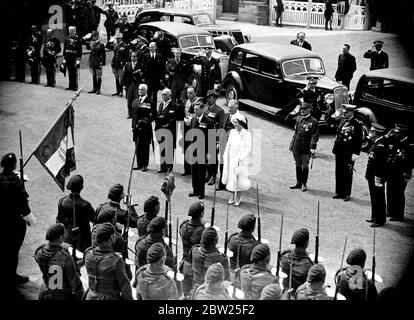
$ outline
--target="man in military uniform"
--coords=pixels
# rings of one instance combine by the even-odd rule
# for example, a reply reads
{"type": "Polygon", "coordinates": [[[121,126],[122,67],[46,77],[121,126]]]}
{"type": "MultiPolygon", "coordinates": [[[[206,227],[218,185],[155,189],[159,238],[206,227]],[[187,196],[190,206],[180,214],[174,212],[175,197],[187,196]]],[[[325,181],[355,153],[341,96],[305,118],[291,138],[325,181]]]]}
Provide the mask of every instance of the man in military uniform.
{"type": "Polygon", "coordinates": [[[256,217],[252,214],[247,214],[242,217],[239,221],[237,227],[242,230],[238,233],[234,233],[229,237],[228,244],[228,249],[233,252],[233,256],[230,259],[230,268],[233,273],[238,271],[242,267],[247,264],[252,264],[251,256],[253,250],[257,245],[261,243],[257,241],[253,235],[255,229],[256,217]]]}
{"type": "Polygon", "coordinates": [[[148,42],[145,37],[138,35],[134,40],[130,42],[129,47],[131,52],[137,52],[138,62],[140,66],[141,68],[142,66],[142,59],[144,54],[149,52],[149,49],[147,44],[148,42]]]}
{"type": "MultiPolygon", "coordinates": [[[[297,93],[297,97],[302,104],[304,102],[310,104],[312,109],[311,114],[315,119],[319,120],[324,120],[331,112],[330,107],[326,107],[324,102],[324,98],[322,92],[316,88],[319,77],[314,75],[307,76],[308,83],[306,87],[297,93]]],[[[295,115],[296,109],[290,115],[295,115]]]]}
{"type": "Polygon", "coordinates": [[[142,266],[136,271],[137,292],[137,296],[141,296],[143,300],[179,300],[179,295],[174,278],[174,272],[172,269],[165,265],[166,257],[166,252],[164,247],[161,243],[157,242],[152,244],[148,250],[146,259],[147,259],[148,264],[142,266]]]}
{"type": "Polygon", "coordinates": [[[145,53],[142,58],[143,72],[142,81],[148,85],[148,94],[151,100],[157,105],[157,95],[158,91],[163,87],[162,83],[162,79],[164,76],[164,66],[162,58],[158,52],[157,54],[157,45],[154,41],[149,44],[149,52],[145,53]]]}
{"type": "Polygon", "coordinates": [[[165,32],[161,30],[157,31],[156,31],[152,40],[156,43],[157,47],[157,52],[160,54],[162,66],[165,66],[168,58],[173,58],[174,56],[171,50],[171,46],[170,43],[166,37],[165,39],[165,32]]]}
{"type": "Polygon", "coordinates": [[[38,264],[43,278],[39,294],[39,300],[81,300],[84,290],[73,258],[64,246],[64,240],[65,228],[63,224],[58,223],[49,227],[46,233],[46,239],[48,243],[41,246],[35,251],[34,258],[38,264]]]}
{"type": "Polygon", "coordinates": [[[190,259],[190,252],[192,247],[197,244],[200,244],[202,233],[205,228],[202,222],[202,218],[204,217],[205,204],[201,201],[197,201],[190,205],[188,212],[188,216],[191,216],[191,220],[186,219],[181,223],[180,228],[180,235],[182,240],[183,250],[183,259],[180,264],[180,272],[184,275],[184,279],[182,283],[184,297],[188,297],[190,294],[193,287],[193,277],[192,262],[190,259]]]}
{"type": "Polygon", "coordinates": [[[186,149],[191,145],[191,141],[187,141],[185,138],[187,133],[191,128],[191,123],[194,113],[194,104],[197,99],[196,93],[194,87],[189,86],[186,93],[187,95],[187,99],[183,101],[182,109],[184,113],[184,173],[180,176],[191,175],[191,166],[189,162],[185,153],[186,149]]]}
{"type": "Polygon", "coordinates": [[[60,199],[58,205],[58,211],[56,219],[56,223],[62,223],[65,227],[65,233],[64,242],[72,245],[81,252],[84,252],[87,248],[91,246],[91,232],[90,223],[93,222],[95,213],[91,204],[80,196],[80,193],[83,188],[84,181],[82,176],[78,175],[74,175],[70,177],[66,187],[70,192],[70,194],[60,199]],[[73,207],[73,202],[75,202],[75,210],[73,207]]]}
{"type": "Polygon", "coordinates": [[[378,69],[387,68],[389,67],[389,61],[388,54],[382,50],[382,49],[384,42],[381,40],[376,40],[371,48],[366,51],[363,56],[365,58],[369,58],[371,61],[370,70],[374,70],[378,69]]]}
{"type": "Polygon", "coordinates": [[[366,260],[366,252],[362,249],[358,248],[352,250],[347,257],[346,262],[349,266],[339,270],[335,276],[335,282],[338,287],[339,285],[338,292],[341,294],[349,301],[357,301],[376,300],[378,293],[374,283],[369,279],[367,277],[364,271],[364,268],[366,260]]]}
{"type": "Polygon", "coordinates": [[[44,45],[42,62],[45,68],[46,72],[47,82],[46,87],[48,86],[55,87],[56,81],[56,63],[57,59],[56,58],[57,54],[61,51],[60,41],[54,36],[54,29],[48,29],[44,45]]]}
{"type": "Polygon", "coordinates": [[[26,225],[31,226],[35,224],[36,220],[28,204],[28,196],[23,183],[15,173],[17,163],[17,159],[14,153],[6,153],[1,160],[1,167],[4,169],[0,175],[0,202],[4,211],[3,220],[4,225],[13,230],[14,236],[10,238],[5,247],[4,245],[5,255],[12,260],[5,263],[6,269],[5,277],[13,282],[13,290],[19,285],[26,283],[30,279],[26,276],[21,276],[16,273],[18,264],[19,251],[25,237],[26,231],[26,225]]]}
{"type": "Polygon", "coordinates": [[[332,300],[328,296],[325,291],[324,284],[326,276],[326,270],[322,264],[314,264],[309,270],[306,282],[299,286],[294,296],[295,300],[332,300]]]}
{"type": "Polygon", "coordinates": [[[371,218],[365,221],[372,223],[370,227],[378,227],[383,226],[386,222],[385,184],[387,176],[387,162],[389,158],[389,144],[387,140],[384,136],[386,128],[376,123],[372,123],[370,134],[369,133],[370,139],[374,141],[374,143],[368,151],[368,159],[365,177],[368,183],[371,201],[371,218]]]}
{"type": "Polygon", "coordinates": [[[303,102],[300,111],[300,115],[296,118],[295,131],[290,144],[290,150],[292,153],[295,161],[296,171],[296,184],[290,187],[290,189],[302,189],[302,191],[307,191],[307,183],[309,172],[309,166],[310,156],[314,157],[316,151],[317,143],[319,139],[319,127],[316,119],[310,115],[311,110],[311,106],[309,103],[303,102]]]}
{"type": "MultiPolygon", "coordinates": [[[[96,219],[99,214],[101,210],[105,209],[106,207],[110,207],[114,209],[116,213],[116,222],[126,226],[128,213],[127,215],[126,210],[120,208],[120,204],[121,200],[125,197],[124,190],[123,186],[119,184],[115,184],[109,189],[107,198],[108,197],[109,201],[101,204],[96,208],[94,224],[96,221],[96,219]]],[[[134,207],[132,205],[129,221],[129,228],[136,228],[137,224],[138,216],[134,207]]]]}
{"type": "Polygon", "coordinates": [[[215,85],[219,85],[221,82],[221,73],[218,61],[212,57],[212,48],[206,48],[206,56],[202,56],[195,59],[200,61],[202,69],[201,70],[201,76],[199,85],[201,85],[201,96],[206,96],[209,90],[215,89],[215,85]]]}
{"type": "Polygon", "coordinates": [[[63,62],[66,66],[68,71],[69,81],[69,87],[65,90],[72,90],[76,91],[78,89],[78,85],[77,70],[80,69],[80,62],[82,54],[82,45],[81,40],[76,33],[76,28],[73,26],[69,26],[69,36],[65,40],[64,44],[63,57],[63,62]]]}
{"type": "MultiPolygon", "coordinates": [[[[224,125],[224,117],[225,113],[224,110],[217,106],[216,101],[219,96],[219,94],[216,90],[212,89],[213,90],[208,90],[206,97],[207,103],[207,107],[205,111],[204,116],[208,117],[213,123],[216,130],[223,129],[224,125]]],[[[207,168],[207,177],[208,185],[212,185],[215,184],[218,166],[218,153],[216,148],[215,153],[210,155],[210,159],[207,168]],[[213,157],[215,158],[215,162],[213,164],[213,157]]]]}
{"type": "Polygon", "coordinates": [[[99,31],[92,31],[92,40],[90,46],[89,67],[92,74],[93,82],[93,90],[89,91],[89,93],[93,93],[100,94],[100,91],[102,79],[102,68],[106,63],[106,58],[105,47],[103,43],[99,39],[99,31]]]}
{"type": "Polygon", "coordinates": [[[183,101],[185,97],[185,93],[184,89],[186,84],[188,86],[187,80],[191,70],[191,66],[187,60],[181,58],[181,48],[173,48],[174,58],[168,59],[166,63],[166,77],[168,80],[168,88],[170,88],[172,92],[172,100],[176,101],[179,105],[183,101]]]}
{"type": "Polygon", "coordinates": [[[201,243],[193,246],[190,252],[190,258],[192,262],[192,266],[194,277],[194,281],[195,289],[204,282],[204,278],[207,270],[210,265],[217,262],[221,263],[225,271],[224,279],[230,281],[229,263],[227,258],[224,254],[220,253],[216,247],[218,240],[218,235],[216,229],[213,227],[207,227],[203,232],[201,238],[201,243]]]}
{"type": "Polygon", "coordinates": [[[100,224],[97,230],[97,246],[87,249],[84,256],[86,269],[88,276],[89,287],[86,296],[86,300],[133,300],[131,286],[126,271],[123,259],[113,251],[111,243],[111,237],[114,233],[114,229],[111,223],[100,224]]]}
{"type": "Polygon", "coordinates": [[[145,202],[143,207],[145,214],[142,215],[138,218],[137,223],[137,228],[139,237],[147,236],[148,232],[147,227],[150,222],[159,214],[160,208],[160,203],[158,197],[151,195],[145,202]]]}
{"type": "Polygon", "coordinates": [[[181,117],[178,106],[171,98],[171,90],[167,88],[162,90],[162,99],[164,101],[160,103],[158,107],[157,114],[155,122],[155,130],[161,129],[168,130],[168,132],[172,134],[173,141],[172,142],[172,146],[167,140],[166,142],[166,137],[161,136],[156,133],[156,137],[159,144],[164,143],[164,148],[160,148],[160,161],[161,161],[159,173],[166,173],[172,171],[173,167],[174,153],[176,145],[176,121],[181,119],[181,117]],[[166,150],[168,148],[172,148],[168,150],[168,151],[172,151],[172,154],[166,150]]]}
{"type": "MultiPolygon", "coordinates": [[[[122,254],[124,251],[127,244],[122,235],[122,229],[123,229],[121,224],[117,223],[116,218],[116,208],[110,206],[106,206],[100,211],[96,219],[96,223],[92,229],[91,233],[92,235],[92,246],[96,246],[97,242],[97,233],[100,225],[108,222],[112,224],[114,228],[114,233],[111,237],[111,243],[113,251],[117,253],[122,254]]],[[[132,277],[132,273],[130,271],[128,264],[126,267],[127,274],[129,278],[132,277]]]]}
{"type": "Polygon", "coordinates": [[[261,296],[262,291],[264,287],[271,283],[278,283],[278,277],[273,275],[272,275],[270,266],[269,265],[271,258],[270,249],[268,245],[264,244],[259,244],[254,247],[251,256],[252,264],[247,264],[242,267],[240,271],[240,280],[241,288],[245,295],[245,299],[250,300],[259,300],[261,296]]]}
{"type": "Polygon", "coordinates": [[[120,33],[124,34],[123,35],[123,41],[128,44],[130,43],[132,34],[132,30],[131,25],[128,21],[128,17],[125,12],[114,24],[115,28],[119,28],[120,33]]]}
{"type": "Polygon", "coordinates": [[[128,119],[132,118],[132,104],[135,99],[138,98],[139,94],[138,89],[141,82],[142,67],[138,61],[138,53],[134,51],[131,54],[131,62],[129,62],[125,65],[123,73],[123,77],[122,81],[125,91],[125,95],[127,102],[128,119]]]}
{"type": "Polygon", "coordinates": [[[335,194],[332,199],[342,199],[349,202],[352,188],[352,180],[354,164],[360,154],[362,142],[362,123],[354,117],[354,113],[355,105],[343,104],[343,116],[337,129],[337,133],[332,152],[335,154],[335,194]]]}
{"type": "Polygon", "coordinates": [[[28,45],[28,49],[27,51],[28,57],[28,61],[31,67],[31,83],[35,84],[39,84],[40,80],[41,64],[40,66],[41,61],[41,57],[42,37],[36,26],[32,24],[31,29],[31,33],[28,45]]]}
{"type": "Polygon", "coordinates": [[[142,83],[138,88],[138,98],[133,101],[132,106],[132,121],[133,139],[136,145],[136,149],[137,167],[133,168],[135,170],[139,170],[146,171],[149,163],[150,148],[151,142],[153,145],[153,131],[151,123],[156,117],[156,105],[151,101],[147,95],[147,85],[142,83]]]}
{"type": "Polygon", "coordinates": [[[279,284],[274,283],[270,283],[263,288],[260,298],[260,300],[281,300],[282,298],[282,290],[279,285],[279,284]]]}
{"type": "Polygon", "coordinates": [[[139,267],[147,264],[147,253],[152,244],[156,243],[160,243],[164,246],[166,253],[166,259],[165,264],[171,268],[175,270],[175,261],[172,250],[164,241],[164,232],[166,225],[166,221],[164,217],[158,216],[151,220],[148,226],[148,234],[145,236],[138,239],[135,245],[135,266],[139,267]]]}
{"type": "Polygon", "coordinates": [[[306,281],[309,270],[313,264],[306,251],[309,244],[309,234],[308,230],[303,228],[294,232],[291,240],[291,244],[295,244],[295,250],[288,249],[282,252],[280,261],[281,269],[288,277],[283,279],[283,285],[284,289],[293,289],[293,293],[298,287],[306,281]],[[289,288],[289,284],[290,270],[292,264],[292,273],[291,288],[289,288]]]}
{"type": "Polygon", "coordinates": [[[112,3],[107,3],[108,9],[104,10],[104,13],[106,17],[104,24],[105,30],[106,28],[107,38],[108,43],[110,39],[110,38],[115,35],[115,24],[119,18],[118,12],[114,10],[113,5],[112,3]]]}
{"type": "Polygon", "coordinates": [[[224,281],[224,274],[225,272],[223,266],[218,262],[209,266],[206,273],[204,283],[197,288],[192,295],[191,300],[233,300],[226,289],[229,285],[228,281],[224,281]]]}
{"type": "Polygon", "coordinates": [[[409,127],[401,124],[396,124],[395,128],[390,131],[387,135],[387,139],[389,143],[390,153],[389,151],[387,186],[387,215],[391,217],[389,221],[404,221],[405,197],[405,190],[408,182],[412,177],[412,171],[414,158],[410,149],[409,139],[407,135],[409,131],[409,127]]]}
{"type": "Polygon", "coordinates": [[[112,72],[115,78],[116,88],[116,92],[111,95],[115,96],[119,95],[121,98],[123,95],[123,86],[122,81],[123,69],[129,58],[129,52],[128,45],[123,40],[123,35],[120,31],[116,35],[116,42],[113,49],[114,53],[111,63],[112,72]]]}
{"type": "Polygon", "coordinates": [[[188,195],[192,197],[197,195],[199,199],[203,199],[205,194],[206,172],[206,165],[208,150],[209,129],[213,129],[213,123],[211,119],[206,116],[204,104],[200,99],[194,104],[194,115],[191,121],[191,129],[196,129],[197,133],[202,132],[204,136],[204,141],[197,136],[196,141],[193,140],[189,150],[190,155],[194,157],[194,162],[191,166],[192,184],[193,191],[188,195]],[[204,146],[201,142],[204,142],[204,146]]]}

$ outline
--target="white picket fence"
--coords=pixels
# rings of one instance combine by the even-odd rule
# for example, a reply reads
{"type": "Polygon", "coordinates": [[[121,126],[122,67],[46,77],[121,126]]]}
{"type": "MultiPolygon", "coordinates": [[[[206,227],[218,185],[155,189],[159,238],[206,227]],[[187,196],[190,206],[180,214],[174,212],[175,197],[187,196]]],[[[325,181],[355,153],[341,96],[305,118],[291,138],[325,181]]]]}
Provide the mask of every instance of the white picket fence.
{"type": "MultiPolygon", "coordinates": [[[[283,24],[288,25],[308,26],[313,27],[319,27],[324,28],[325,24],[324,12],[325,8],[325,3],[311,3],[311,10],[309,11],[309,2],[289,1],[283,1],[284,7],[284,11],[282,15],[283,24]]],[[[349,10],[342,23],[343,15],[338,15],[336,5],[335,3],[333,7],[335,11],[333,15],[332,26],[335,29],[340,29],[343,22],[343,29],[350,30],[364,30],[365,22],[365,6],[351,5],[349,10]]],[[[272,6],[276,3],[276,0],[270,0],[269,3],[270,7],[269,14],[269,21],[274,24],[276,19],[276,13],[272,6]]]]}

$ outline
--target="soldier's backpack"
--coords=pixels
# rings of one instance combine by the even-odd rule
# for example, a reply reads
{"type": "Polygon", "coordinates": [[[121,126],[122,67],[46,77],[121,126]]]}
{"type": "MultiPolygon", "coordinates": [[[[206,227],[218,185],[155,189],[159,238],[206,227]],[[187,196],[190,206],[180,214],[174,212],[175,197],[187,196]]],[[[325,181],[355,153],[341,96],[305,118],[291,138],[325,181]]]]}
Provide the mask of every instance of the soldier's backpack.
{"type": "Polygon", "coordinates": [[[163,300],[174,297],[166,297],[166,294],[171,291],[170,288],[173,279],[167,274],[169,272],[157,273],[151,273],[147,271],[149,265],[145,265],[140,267],[137,273],[136,277],[139,289],[141,295],[144,300],[163,300]]]}
{"type": "Polygon", "coordinates": [[[202,285],[198,286],[198,288],[192,292],[190,299],[191,300],[196,300],[196,298],[198,298],[197,300],[231,300],[231,298],[226,290],[223,287],[223,290],[216,294],[212,294],[214,293],[208,291],[207,289],[207,285],[208,284],[204,283],[202,285]]]}

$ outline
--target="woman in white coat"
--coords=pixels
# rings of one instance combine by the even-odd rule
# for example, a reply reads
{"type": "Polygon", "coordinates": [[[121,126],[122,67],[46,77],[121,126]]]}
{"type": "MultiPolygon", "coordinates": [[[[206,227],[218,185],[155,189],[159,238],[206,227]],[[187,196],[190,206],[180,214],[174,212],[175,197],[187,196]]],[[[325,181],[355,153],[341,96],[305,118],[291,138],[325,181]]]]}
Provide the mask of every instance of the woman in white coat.
{"type": "Polygon", "coordinates": [[[226,185],[226,189],[233,193],[228,203],[237,206],[241,203],[241,190],[249,190],[251,183],[248,177],[248,159],[252,146],[252,138],[250,133],[246,130],[247,124],[246,118],[241,113],[233,115],[232,120],[235,128],[230,131],[223,157],[223,163],[224,165],[223,170],[222,183],[226,185]]]}

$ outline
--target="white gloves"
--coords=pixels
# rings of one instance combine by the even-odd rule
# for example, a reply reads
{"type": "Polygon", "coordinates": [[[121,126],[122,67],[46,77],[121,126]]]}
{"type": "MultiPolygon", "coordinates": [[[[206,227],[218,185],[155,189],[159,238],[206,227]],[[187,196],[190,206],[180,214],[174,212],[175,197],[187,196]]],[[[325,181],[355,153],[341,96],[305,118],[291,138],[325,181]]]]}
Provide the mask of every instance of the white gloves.
{"type": "Polygon", "coordinates": [[[381,178],[375,176],[374,181],[376,187],[384,187],[383,183],[382,182],[381,178]]]}
{"type": "Polygon", "coordinates": [[[351,160],[354,162],[358,159],[359,156],[355,154],[352,154],[351,160]]]}
{"type": "Polygon", "coordinates": [[[23,218],[29,226],[33,226],[36,222],[36,220],[35,216],[31,213],[27,215],[23,217],[23,218]]]}
{"type": "Polygon", "coordinates": [[[316,149],[312,149],[310,150],[312,157],[315,157],[316,149]]]}

